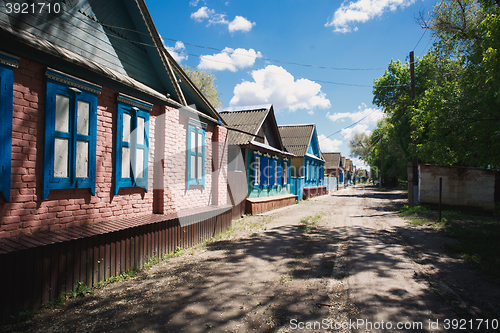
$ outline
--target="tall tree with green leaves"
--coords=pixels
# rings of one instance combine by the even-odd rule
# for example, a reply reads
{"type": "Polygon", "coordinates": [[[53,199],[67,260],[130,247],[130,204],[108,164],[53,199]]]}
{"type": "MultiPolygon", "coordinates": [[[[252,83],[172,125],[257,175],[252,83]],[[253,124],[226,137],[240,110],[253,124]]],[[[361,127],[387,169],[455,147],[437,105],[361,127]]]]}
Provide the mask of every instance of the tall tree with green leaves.
{"type": "Polygon", "coordinates": [[[409,64],[398,61],[391,61],[384,75],[374,82],[374,103],[383,109],[388,116],[387,120],[392,126],[393,135],[388,138],[399,146],[405,159],[409,162],[415,150],[412,141],[416,141],[416,150],[420,162],[500,169],[500,116],[500,56],[497,52],[500,48],[500,11],[498,5],[490,0],[442,0],[435,7],[428,21],[422,21],[424,26],[432,31],[435,41],[433,48],[423,58],[415,60],[416,96],[414,107],[411,108],[409,64]]]}
{"type": "Polygon", "coordinates": [[[196,86],[199,89],[212,105],[214,108],[218,108],[222,106],[221,99],[221,93],[217,89],[216,82],[216,78],[214,74],[208,71],[202,70],[195,67],[190,67],[186,65],[182,65],[183,69],[196,86]]]}

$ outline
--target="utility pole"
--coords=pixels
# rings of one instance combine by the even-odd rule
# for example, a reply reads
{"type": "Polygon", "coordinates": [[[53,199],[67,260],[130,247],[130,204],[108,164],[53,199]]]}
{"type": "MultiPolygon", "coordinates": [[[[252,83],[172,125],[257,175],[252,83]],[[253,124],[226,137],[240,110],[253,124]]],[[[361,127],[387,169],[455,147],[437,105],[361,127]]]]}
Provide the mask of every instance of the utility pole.
{"type": "MultiPolygon", "coordinates": [[[[413,177],[412,188],[407,189],[412,192],[413,195],[409,195],[409,206],[411,207],[415,205],[415,199],[417,194],[418,186],[418,161],[416,149],[417,143],[415,137],[413,140],[414,151],[414,155],[412,161],[413,177]]],[[[414,53],[412,50],[409,55],[410,57],[410,69],[411,81],[410,85],[411,91],[411,98],[412,114],[414,109],[415,95],[415,85],[414,62],[414,53]]],[[[414,125],[412,123],[412,133],[415,134],[416,130],[414,125]]]]}
{"type": "Polygon", "coordinates": [[[383,135],[381,132],[380,137],[380,154],[381,162],[379,178],[379,188],[383,187],[382,186],[382,182],[383,164],[383,148],[382,141],[383,135]]]}

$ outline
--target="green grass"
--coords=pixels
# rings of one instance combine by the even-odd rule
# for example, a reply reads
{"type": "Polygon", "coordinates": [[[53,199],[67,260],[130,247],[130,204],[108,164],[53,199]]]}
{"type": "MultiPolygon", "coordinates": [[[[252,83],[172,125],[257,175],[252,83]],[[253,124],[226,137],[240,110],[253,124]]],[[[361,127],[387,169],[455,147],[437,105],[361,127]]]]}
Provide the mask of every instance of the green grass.
{"type": "Polygon", "coordinates": [[[316,229],[316,223],[322,218],[323,214],[323,212],[320,213],[314,216],[308,216],[304,218],[300,221],[299,228],[301,230],[308,232],[310,232],[316,229]]]}
{"type": "Polygon", "coordinates": [[[449,237],[459,240],[459,244],[444,244],[445,249],[460,256],[466,261],[477,267],[496,278],[500,278],[500,210],[497,208],[494,213],[479,211],[465,211],[457,209],[448,209],[442,210],[442,219],[441,223],[437,223],[438,217],[438,209],[435,207],[427,207],[423,206],[409,207],[406,205],[400,208],[400,216],[406,219],[408,223],[416,225],[428,225],[433,227],[433,229],[444,234],[449,237]]]}

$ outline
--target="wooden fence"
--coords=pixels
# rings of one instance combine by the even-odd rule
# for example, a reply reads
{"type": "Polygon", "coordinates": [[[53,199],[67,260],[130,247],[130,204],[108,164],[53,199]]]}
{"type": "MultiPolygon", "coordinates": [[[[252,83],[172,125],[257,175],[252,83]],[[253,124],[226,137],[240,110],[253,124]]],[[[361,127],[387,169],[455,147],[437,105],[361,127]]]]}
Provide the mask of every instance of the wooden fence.
{"type": "Polygon", "coordinates": [[[16,237],[0,239],[0,324],[7,322],[21,311],[36,308],[74,290],[78,282],[91,286],[112,277],[133,269],[141,268],[150,258],[163,256],[178,249],[191,246],[206,240],[231,227],[231,206],[195,213],[189,212],[180,217],[153,214],[138,218],[121,220],[16,237]]]}

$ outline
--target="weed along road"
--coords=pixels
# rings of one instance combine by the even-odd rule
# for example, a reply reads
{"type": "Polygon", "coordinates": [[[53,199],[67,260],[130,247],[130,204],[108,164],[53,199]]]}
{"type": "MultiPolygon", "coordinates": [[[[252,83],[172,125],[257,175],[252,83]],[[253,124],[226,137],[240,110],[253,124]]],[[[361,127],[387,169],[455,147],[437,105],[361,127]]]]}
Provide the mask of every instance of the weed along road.
{"type": "Polygon", "coordinates": [[[10,332],[227,332],[441,332],[449,331],[468,332],[478,331],[493,332],[494,319],[498,320],[499,287],[459,259],[450,257],[442,248],[442,236],[405,223],[394,209],[394,204],[403,204],[404,193],[397,191],[380,192],[369,186],[359,185],[258,216],[249,216],[234,222],[231,230],[202,245],[181,250],[143,271],[109,284],[83,296],[74,298],[3,329],[10,332]],[[489,328],[479,325],[478,319],[489,320],[489,328]]]}

